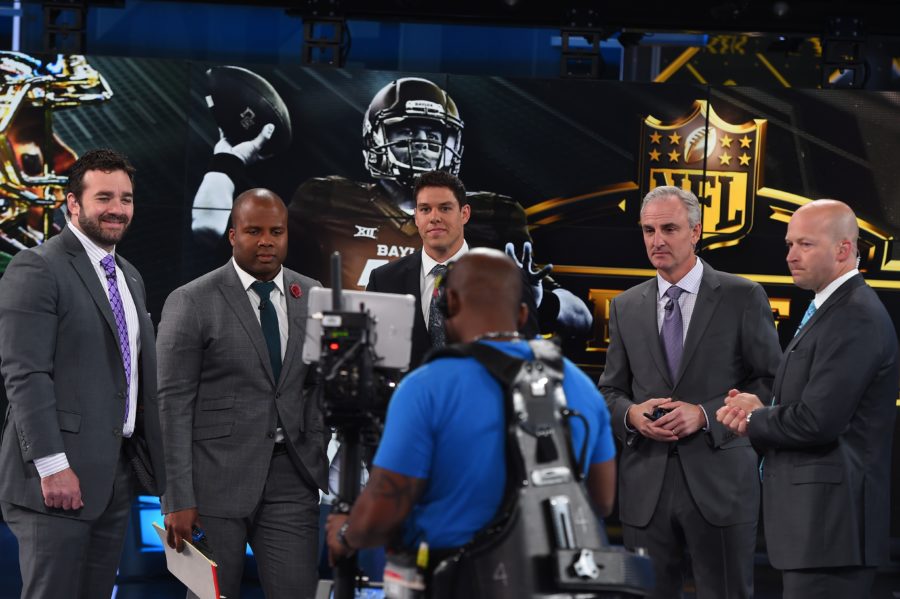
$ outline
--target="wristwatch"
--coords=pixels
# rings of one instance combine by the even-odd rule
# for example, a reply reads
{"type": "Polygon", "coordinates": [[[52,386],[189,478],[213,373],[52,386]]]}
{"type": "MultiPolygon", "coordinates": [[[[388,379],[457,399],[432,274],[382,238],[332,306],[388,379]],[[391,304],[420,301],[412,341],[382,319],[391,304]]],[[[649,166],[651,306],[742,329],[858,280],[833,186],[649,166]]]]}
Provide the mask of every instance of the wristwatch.
{"type": "Polygon", "coordinates": [[[748,413],[745,420],[746,424],[749,425],[750,421],[753,411],[752,411],[748,413]]]}
{"type": "Polygon", "coordinates": [[[346,538],[346,533],[348,529],[350,524],[349,520],[346,520],[339,529],[337,533],[337,538],[340,543],[347,549],[352,551],[354,549],[349,543],[346,538]]]}

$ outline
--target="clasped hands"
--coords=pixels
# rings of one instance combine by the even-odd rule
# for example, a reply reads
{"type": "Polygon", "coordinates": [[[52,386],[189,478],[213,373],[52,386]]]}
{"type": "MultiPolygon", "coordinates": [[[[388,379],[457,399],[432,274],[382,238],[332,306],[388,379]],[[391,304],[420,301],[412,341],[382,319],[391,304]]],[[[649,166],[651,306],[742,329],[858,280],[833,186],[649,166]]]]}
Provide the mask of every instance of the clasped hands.
{"type": "Polygon", "coordinates": [[[717,420],[736,434],[740,436],[746,436],[747,432],[747,417],[751,412],[764,406],[757,396],[749,393],[742,393],[735,389],[731,389],[724,401],[725,404],[717,410],[716,415],[717,420]]]}
{"type": "Polygon", "coordinates": [[[706,417],[701,407],[697,405],[681,401],[675,401],[670,398],[651,398],[642,403],[632,406],[629,410],[627,416],[628,425],[645,437],[662,442],[672,442],[690,436],[707,425],[706,417]],[[652,414],[656,408],[662,408],[670,411],[656,420],[651,420],[647,415],[652,414]]]}

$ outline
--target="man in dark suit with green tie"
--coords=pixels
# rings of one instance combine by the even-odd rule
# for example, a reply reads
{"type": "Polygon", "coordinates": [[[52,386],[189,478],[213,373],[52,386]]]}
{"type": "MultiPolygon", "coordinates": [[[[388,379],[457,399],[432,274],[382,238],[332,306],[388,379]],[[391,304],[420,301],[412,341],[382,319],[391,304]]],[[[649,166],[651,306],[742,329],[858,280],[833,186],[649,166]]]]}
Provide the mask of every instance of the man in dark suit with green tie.
{"type": "Polygon", "coordinates": [[[169,544],[179,550],[194,526],[204,529],[219,568],[220,592],[228,597],[239,597],[246,543],[254,550],[264,594],[271,599],[303,599],[315,596],[318,543],[318,489],[327,489],[326,439],[330,437],[311,385],[307,384],[308,367],[300,360],[305,336],[309,290],[320,283],[281,266],[287,251],[287,210],[281,198],[266,189],[251,189],[234,200],[229,238],[233,248],[232,261],[176,290],[167,298],[159,328],[159,399],[167,472],[172,482],[162,499],[169,544]]]}

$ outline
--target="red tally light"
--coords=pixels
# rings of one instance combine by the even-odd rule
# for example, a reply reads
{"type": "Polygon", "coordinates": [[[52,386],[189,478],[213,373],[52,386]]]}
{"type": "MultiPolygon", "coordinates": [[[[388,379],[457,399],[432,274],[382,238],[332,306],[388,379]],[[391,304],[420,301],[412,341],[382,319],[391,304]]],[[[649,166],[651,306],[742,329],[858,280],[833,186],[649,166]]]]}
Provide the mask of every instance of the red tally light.
{"type": "Polygon", "coordinates": [[[333,342],[331,344],[330,342],[329,349],[332,351],[337,351],[340,347],[339,343],[333,342]]]}

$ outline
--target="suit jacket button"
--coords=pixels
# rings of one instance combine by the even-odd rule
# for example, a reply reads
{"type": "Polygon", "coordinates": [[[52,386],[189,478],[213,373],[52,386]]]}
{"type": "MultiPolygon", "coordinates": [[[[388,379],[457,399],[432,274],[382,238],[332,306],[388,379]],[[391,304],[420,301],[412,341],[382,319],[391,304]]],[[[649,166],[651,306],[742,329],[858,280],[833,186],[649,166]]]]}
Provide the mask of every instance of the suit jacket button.
{"type": "Polygon", "coordinates": [[[275,437],[274,432],[270,432],[272,431],[268,432],[266,436],[271,439],[275,437]]]}
{"type": "Polygon", "coordinates": [[[119,437],[123,436],[122,435],[122,429],[118,427],[117,427],[112,430],[114,436],[119,437]]]}
{"type": "Polygon", "coordinates": [[[119,399],[124,399],[125,395],[124,392],[119,392],[117,395],[119,399]]]}
{"type": "Polygon", "coordinates": [[[281,397],[281,393],[277,391],[275,395],[276,399],[281,397]]]}

